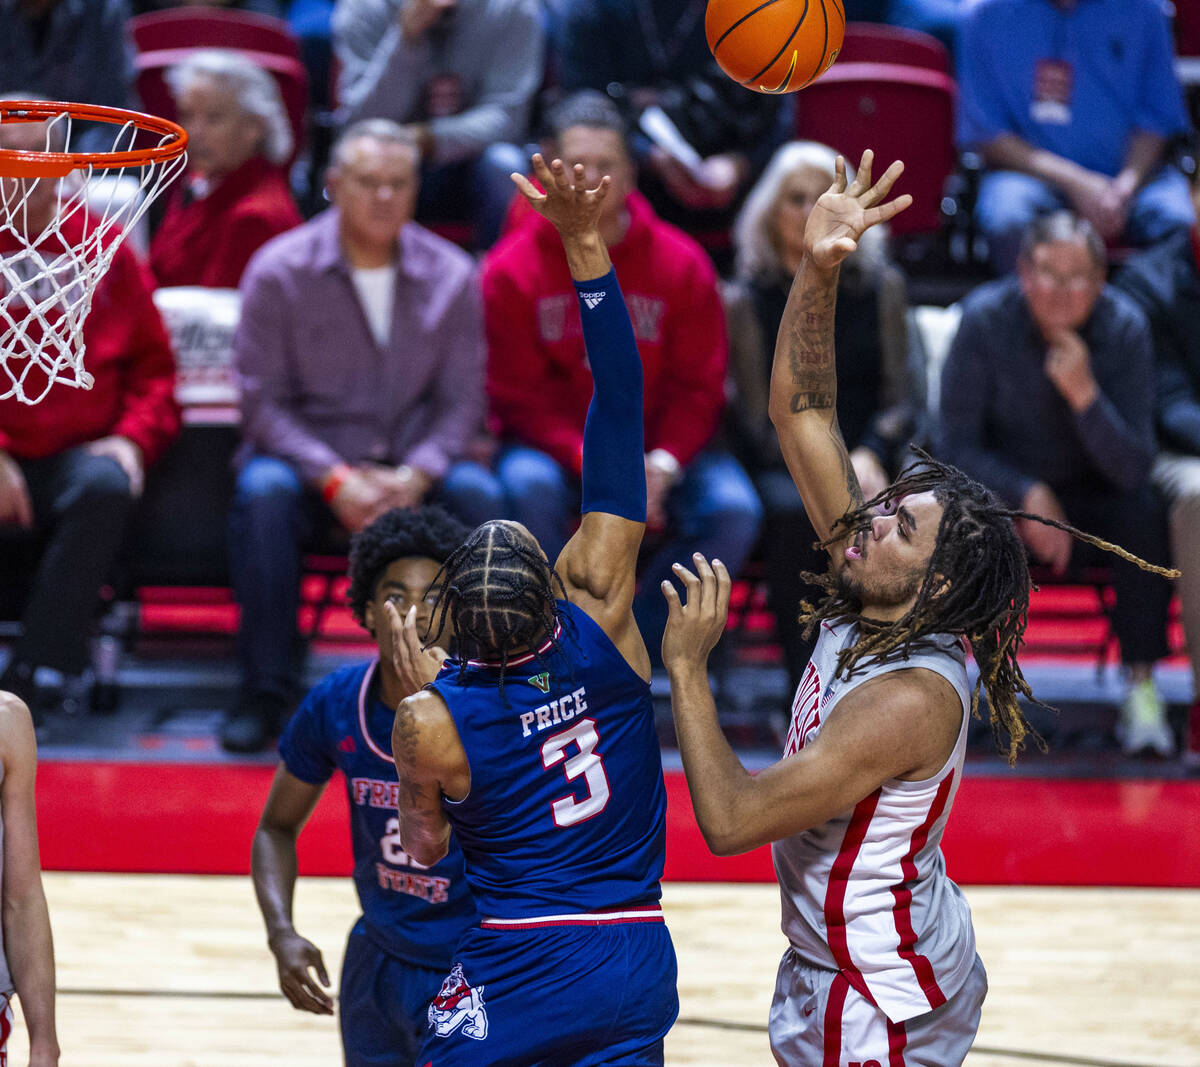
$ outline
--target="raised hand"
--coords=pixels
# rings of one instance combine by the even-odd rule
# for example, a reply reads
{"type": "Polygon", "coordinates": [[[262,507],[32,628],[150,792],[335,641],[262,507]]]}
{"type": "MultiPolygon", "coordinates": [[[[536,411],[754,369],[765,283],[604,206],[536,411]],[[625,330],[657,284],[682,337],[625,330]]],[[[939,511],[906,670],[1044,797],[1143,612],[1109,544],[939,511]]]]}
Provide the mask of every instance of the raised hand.
{"type": "Polygon", "coordinates": [[[586,189],[585,168],[577,163],[570,171],[559,158],[547,164],[541,154],[534,154],[532,158],[534,173],[545,192],[541,192],[524,176],[514,172],[511,178],[532,207],[554,225],[563,238],[578,237],[596,230],[600,213],[611,183],[611,178],[605,175],[595,189],[586,189]]]}
{"type": "Polygon", "coordinates": [[[904,164],[898,160],[892,163],[878,181],[872,184],[873,152],[868,149],[863,154],[854,182],[847,186],[844,158],[837,158],[834,183],[817,201],[810,213],[805,232],[805,252],[819,268],[829,270],[839,265],[857,246],[858,239],[870,227],[889,220],[911,204],[912,196],[904,194],[891,201],[884,202],[895,182],[903,172],[904,164]]]}
{"type": "Polygon", "coordinates": [[[668,604],[669,613],[662,644],[663,662],[668,671],[702,668],[724,631],[730,602],[731,579],[727,569],[718,559],[710,562],[699,552],[693,555],[694,573],[679,563],[673,565],[674,575],[685,585],[686,599],[682,601],[671,582],[664,581],[661,587],[668,604]]]}

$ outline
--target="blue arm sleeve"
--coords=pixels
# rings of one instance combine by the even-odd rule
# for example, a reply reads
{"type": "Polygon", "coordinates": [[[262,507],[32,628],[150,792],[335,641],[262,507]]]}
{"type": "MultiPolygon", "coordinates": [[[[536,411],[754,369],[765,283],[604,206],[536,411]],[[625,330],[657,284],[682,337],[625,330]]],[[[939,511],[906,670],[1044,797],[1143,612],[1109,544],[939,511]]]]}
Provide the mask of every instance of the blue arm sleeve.
{"type": "Polygon", "coordinates": [[[630,318],[613,270],[605,276],[584,282],[575,282],[587,354],[592,371],[594,387],[585,424],[582,463],[582,513],[603,512],[638,522],[646,521],[646,493],[644,449],[643,372],[630,318]]]}

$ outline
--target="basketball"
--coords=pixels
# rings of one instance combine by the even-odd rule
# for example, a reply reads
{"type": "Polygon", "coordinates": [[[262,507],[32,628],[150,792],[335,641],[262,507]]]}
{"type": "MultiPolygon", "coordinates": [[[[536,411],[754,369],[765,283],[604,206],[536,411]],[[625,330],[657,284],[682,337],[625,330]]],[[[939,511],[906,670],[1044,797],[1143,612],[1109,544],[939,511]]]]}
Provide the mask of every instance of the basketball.
{"type": "Polygon", "coordinates": [[[708,44],[719,66],[731,78],[748,89],[767,94],[783,94],[801,89],[827,70],[837,57],[843,41],[846,18],[841,0],[708,0],[705,23],[708,44]]]}

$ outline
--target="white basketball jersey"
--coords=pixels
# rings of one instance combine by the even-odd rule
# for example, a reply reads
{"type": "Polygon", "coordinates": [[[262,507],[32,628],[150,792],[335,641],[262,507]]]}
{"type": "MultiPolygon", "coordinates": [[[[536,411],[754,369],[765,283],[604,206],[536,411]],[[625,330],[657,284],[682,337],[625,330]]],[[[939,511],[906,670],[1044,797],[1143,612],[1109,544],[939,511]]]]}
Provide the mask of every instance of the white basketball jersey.
{"type": "MultiPolygon", "coordinates": [[[[7,961],[3,940],[3,931],[0,927],[0,997],[10,995],[14,989],[7,961]]],[[[2,813],[0,808],[0,885],[3,881],[3,835],[4,831],[2,813]]],[[[3,783],[4,769],[3,762],[0,762],[0,783],[3,783]]]]}
{"type": "Polygon", "coordinates": [[[890,780],[856,805],[822,825],[774,843],[771,850],[782,896],[782,928],[796,953],[813,964],[841,971],[855,989],[897,1023],[938,1008],[961,987],[975,960],[975,943],[969,908],[959,888],[947,878],[940,843],[962,773],[970,700],[962,642],[945,634],[927,639],[906,658],[856,669],[849,678],[835,676],[838,653],[858,639],[857,627],[824,625],[794,700],[784,758],[811,743],[836,710],[841,697],[870,679],[897,670],[921,667],[945,677],[960,696],[964,714],[953,753],[934,777],[921,781],[890,780]]]}

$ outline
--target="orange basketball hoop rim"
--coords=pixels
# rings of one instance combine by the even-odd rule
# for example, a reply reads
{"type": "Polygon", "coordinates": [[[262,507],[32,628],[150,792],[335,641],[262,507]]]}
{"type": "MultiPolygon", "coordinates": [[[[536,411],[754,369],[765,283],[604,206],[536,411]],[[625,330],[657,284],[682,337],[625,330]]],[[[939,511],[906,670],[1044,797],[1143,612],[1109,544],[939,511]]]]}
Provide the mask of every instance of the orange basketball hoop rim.
{"type": "Polygon", "coordinates": [[[100,122],[136,129],[160,137],[159,144],[144,148],[103,152],[33,151],[0,148],[0,177],[35,179],[40,178],[60,178],[78,169],[108,170],[161,164],[177,158],[185,152],[189,136],[182,127],[167,119],[130,110],[105,106],[51,101],[0,101],[0,124],[41,122],[67,115],[73,120],[100,122]]]}

